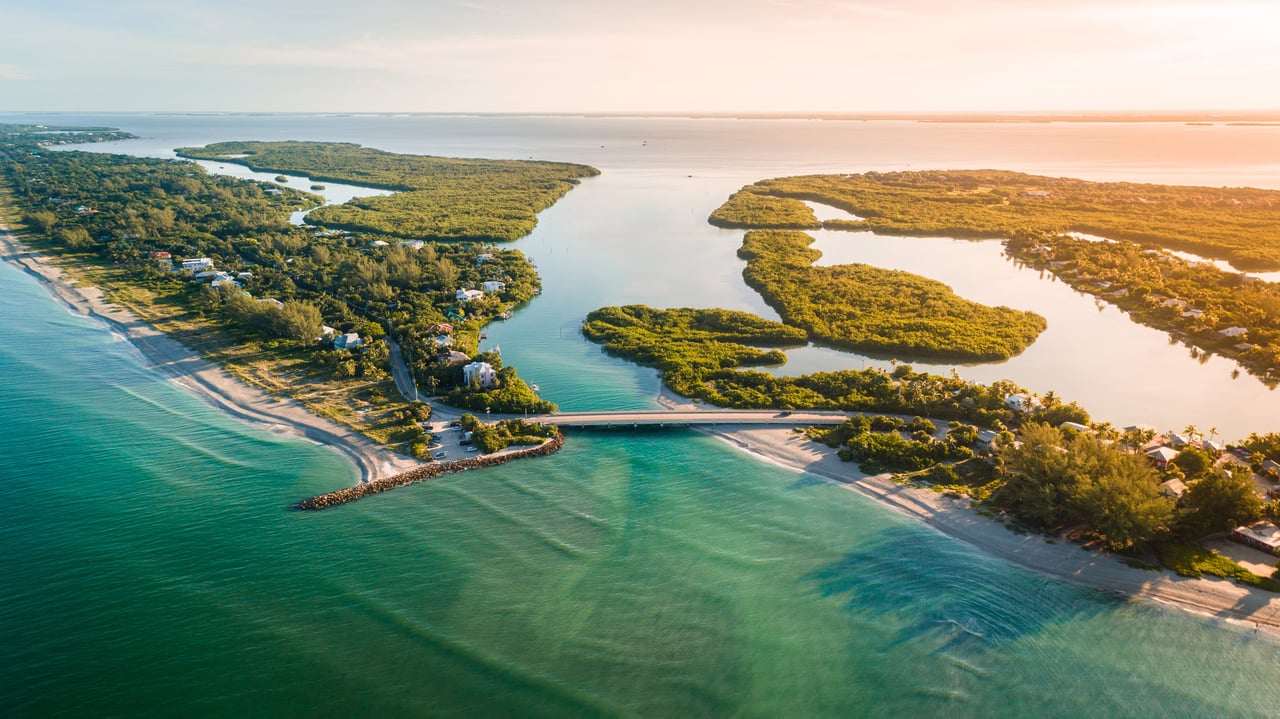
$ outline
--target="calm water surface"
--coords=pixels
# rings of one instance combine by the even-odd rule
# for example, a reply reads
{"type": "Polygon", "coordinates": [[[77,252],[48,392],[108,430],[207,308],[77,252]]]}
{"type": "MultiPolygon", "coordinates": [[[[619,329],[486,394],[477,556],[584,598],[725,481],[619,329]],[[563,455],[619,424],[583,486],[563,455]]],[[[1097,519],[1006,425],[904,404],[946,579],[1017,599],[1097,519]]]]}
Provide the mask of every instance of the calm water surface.
{"type": "MultiPolygon", "coordinates": [[[[1279,643],[1241,627],[1069,587],[997,562],[837,487],[759,462],[698,434],[576,436],[561,454],[383,494],[331,512],[302,515],[284,510],[292,500],[350,483],[352,467],[325,448],[272,436],[228,419],[146,368],[126,343],[94,322],[69,314],[24,273],[0,264],[0,444],[11,470],[0,490],[0,540],[10,556],[0,566],[0,701],[11,716],[286,714],[528,716],[1271,716],[1280,700],[1279,643]]],[[[1275,128],[1185,128],[1181,126],[998,126],[616,119],[119,115],[20,119],[117,125],[145,136],[125,150],[164,156],[171,147],[234,139],[334,139],[411,152],[584,161],[604,170],[542,215],[537,232],[517,245],[538,261],[546,292],[489,335],[544,393],[567,408],[650,406],[658,385],[653,373],[604,356],[576,333],[585,311],[614,302],[736,307],[774,316],[742,283],[735,252],[742,234],[708,227],[705,216],[741,184],[778,174],[915,167],[999,167],[1094,178],[1275,186],[1280,154],[1275,128]]],[[[1126,362],[1083,345],[1098,335],[1142,353],[1160,340],[1130,340],[1129,320],[1004,261],[996,244],[824,234],[819,241],[828,261],[924,262],[918,266],[976,299],[1033,309],[1050,317],[1049,356],[1067,353],[1079,331],[1078,361],[1126,362]]],[[[1099,386],[1200,382],[1230,370],[1195,363],[1174,347],[1139,374],[1133,362],[1091,370],[1099,386]]],[[[1071,364],[1032,350],[1005,365],[960,368],[967,377],[1005,376],[1093,404],[1077,374],[1045,386],[1027,379],[1071,364]]],[[[796,352],[791,366],[860,366],[857,355],[796,352]]],[[[1233,402],[1269,402],[1268,391],[1206,401],[1206,412],[1231,412],[1233,402]]]]}

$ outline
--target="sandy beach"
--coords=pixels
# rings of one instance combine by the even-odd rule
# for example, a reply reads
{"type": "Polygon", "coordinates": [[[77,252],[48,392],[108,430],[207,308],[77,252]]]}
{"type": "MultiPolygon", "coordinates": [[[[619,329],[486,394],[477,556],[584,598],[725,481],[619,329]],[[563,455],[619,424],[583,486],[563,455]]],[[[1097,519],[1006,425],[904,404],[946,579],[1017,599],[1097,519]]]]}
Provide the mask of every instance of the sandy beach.
{"type": "Polygon", "coordinates": [[[390,452],[352,430],[314,415],[292,400],[271,395],[244,383],[175,340],[146,324],[131,312],[107,302],[99,288],[79,285],[54,264],[23,245],[8,228],[0,223],[0,259],[13,263],[44,283],[53,295],[75,312],[99,319],[121,334],[138,349],[149,364],[213,406],[239,419],[274,433],[303,438],[331,447],[353,461],[362,483],[401,473],[420,465],[417,461],[390,452]]]}

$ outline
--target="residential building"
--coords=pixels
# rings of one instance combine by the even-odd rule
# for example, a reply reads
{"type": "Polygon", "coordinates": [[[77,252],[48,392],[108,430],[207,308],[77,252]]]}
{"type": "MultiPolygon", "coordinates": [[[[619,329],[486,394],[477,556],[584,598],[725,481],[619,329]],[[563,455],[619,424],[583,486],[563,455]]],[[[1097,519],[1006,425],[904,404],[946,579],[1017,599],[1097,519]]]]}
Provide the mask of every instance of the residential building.
{"type": "Polygon", "coordinates": [[[496,372],[492,366],[486,362],[471,362],[463,367],[463,375],[465,384],[470,387],[474,386],[484,389],[492,388],[496,382],[496,372]]]}
{"type": "Polygon", "coordinates": [[[340,335],[334,338],[334,349],[339,350],[343,350],[353,348],[364,344],[364,340],[360,337],[358,333],[353,332],[340,335]]]}

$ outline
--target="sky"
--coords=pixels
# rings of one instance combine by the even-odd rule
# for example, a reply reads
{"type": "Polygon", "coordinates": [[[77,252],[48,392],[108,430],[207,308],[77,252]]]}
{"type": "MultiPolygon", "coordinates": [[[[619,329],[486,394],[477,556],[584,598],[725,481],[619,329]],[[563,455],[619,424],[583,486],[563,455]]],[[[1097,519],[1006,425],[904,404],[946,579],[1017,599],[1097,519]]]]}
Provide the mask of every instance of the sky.
{"type": "Polygon", "coordinates": [[[0,0],[0,110],[390,112],[1004,112],[1226,110],[1280,110],[1280,0],[451,0],[333,2],[329,0],[0,0]]]}

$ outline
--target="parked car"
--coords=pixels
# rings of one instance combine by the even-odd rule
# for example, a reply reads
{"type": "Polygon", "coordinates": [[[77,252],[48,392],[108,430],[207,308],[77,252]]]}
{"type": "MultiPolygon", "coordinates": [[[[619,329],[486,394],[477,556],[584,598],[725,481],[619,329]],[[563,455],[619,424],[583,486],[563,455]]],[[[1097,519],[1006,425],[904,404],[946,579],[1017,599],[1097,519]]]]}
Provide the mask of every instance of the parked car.
{"type": "Polygon", "coordinates": [[[442,459],[446,458],[447,454],[446,452],[442,451],[438,452],[433,456],[437,459],[442,459]]]}

